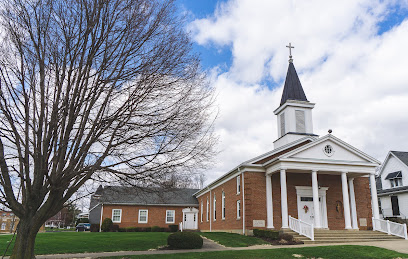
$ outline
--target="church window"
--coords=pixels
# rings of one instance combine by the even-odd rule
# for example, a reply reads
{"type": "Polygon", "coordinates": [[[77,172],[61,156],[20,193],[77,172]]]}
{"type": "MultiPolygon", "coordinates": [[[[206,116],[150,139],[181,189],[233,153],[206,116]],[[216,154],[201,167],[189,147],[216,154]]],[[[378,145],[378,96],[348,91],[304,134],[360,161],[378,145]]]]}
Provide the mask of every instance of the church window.
{"type": "Polygon", "coordinates": [[[237,219],[240,219],[241,217],[241,207],[240,200],[237,200],[237,219]]]}
{"type": "Polygon", "coordinates": [[[330,145],[326,145],[323,150],[326,155],[329,156],[333,155],[334,151],[332,146],[330,145]]]}
{"type": "Polygon", "coordinates": [[[201,210],[200,217],[202,223],[203,221],[203,200],[201,200],[201,210]]]}
{"type": "Polygon", "coordinates": [[[121,221],[121,219],[122,209],[113,209],[112,212],[112,222],[115,223],[120,223],[121,221]]]}
{"type": "Polygon", "coordinates": [[[213,212],[214,216],[213,214],[214,220],[215,222],[216,220],[216,197],[214,193],[213,209],[213,212]]]}
{"type": "Polygon", "coordinates": [[[139,223],[148,223],[148,210],[139,210],[138,224],[139,223]]]}
{"type": "Polygon", "coordinates": [[[280,116],[280,122],[281,132],[281,136],[285,135],[286,131],[285,133],[285,115],[283,112],[280,116]]]}
{"type": "Polygon", "coordinates": [[[206,220],[208,223],[209,219],[209,201],[207,196],[206,213],[207,211],[206,216],[206,220]]]}
{"type": "Polygon", "coordinates": [[[226,193],[222,192],[222,219],[225,219],[225,194],[226,193]]]}
{"type": "Polygon", "coordinates": [[[236,179],[237,183],[237,194],[240,194],[241,189],[240,176],[238,175],[236,179]]]}
{"type": "Polygon", "coordinates": [[[296,132],[301,133],[306,133],[305,122],[305,112],[302,110],[295,110],[296,124],[296,132]]]}

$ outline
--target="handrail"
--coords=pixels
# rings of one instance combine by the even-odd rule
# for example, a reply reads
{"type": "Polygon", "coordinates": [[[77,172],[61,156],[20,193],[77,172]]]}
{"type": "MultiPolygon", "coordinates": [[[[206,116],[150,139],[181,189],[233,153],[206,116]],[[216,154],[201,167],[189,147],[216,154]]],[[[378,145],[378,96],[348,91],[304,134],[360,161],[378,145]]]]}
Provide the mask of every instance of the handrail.
{"type": "Polygon", "coordinates": [[[179,224],[179,228],[180,232],[183,232],[183,222],[180,222],[179,224]]]}
{"type": "Polygon", "coordinates": [[[289,216],[289,228],[295,232],[296,232],[301,235],[305,236],[309,238],[313,241],[314,241],[314,225],[303,221],[299,219],[289,216]]]}
{"type": "Polygon", "coordinates": [[[407,240],[408,239],[407,230],[407,225],[394,222],[388,220],[376,219],[373,216],[372,221],[373,225],[373,229],[374,231],[378,231],[386,233],[389,235],[394,235],[400,237],[401,237],[407,240]]]}

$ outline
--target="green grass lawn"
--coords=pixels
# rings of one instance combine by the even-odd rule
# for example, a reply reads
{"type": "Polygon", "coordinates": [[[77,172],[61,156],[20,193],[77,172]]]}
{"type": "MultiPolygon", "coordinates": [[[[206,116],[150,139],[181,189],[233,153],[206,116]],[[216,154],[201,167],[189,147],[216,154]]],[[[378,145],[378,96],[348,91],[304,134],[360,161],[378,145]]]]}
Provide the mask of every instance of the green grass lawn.
{"type": "Polygon", "coordinates": [[[200,235],[217,242],[222,245],[226,246],[227,247],[246,247],[254,245],[266,244],[270,244],[259,238],[237,234],[232,233],[220,232],[202,232],[204,233],[200,233],[200,235]]]}
{"type": "MultiPolygon", "coordinates": [[[[119,232],[94,233],[86,232],[57,232],[55,233],[40,233],[37,235],[35,247],[35,254],[39,255],[42,254],[78,253],[88,252],[129,251],[146,250],[156,248],[167,244],[167,238],[170,233],[166,232],[131,232],[127,233],[119,232]]],[[[12,235],[0,235],[0,251],[2,255],[12,235]]],[[[13,245],[12,243],[7,254],[10,256],[13,245]]]]}
{"type": "Polygon", "coordinates": [[[175,254],[153,255],[130,256],[122,257],[121,258],[180,258],[201,258],[205,259],[210,258],[268,258],[276,258],[281,259],[292,258],[290,259],[299,258],[313,258],[336,259],[348,259],[353,258],[364,259],[368,258],[377,259],[406,258],[408,258],[408,254],[404,254],[381,248],[366,246],[352,246],[329,246],[315,247],[293,248],[266,249],[262,250],[243,250],[212,252],[183,253],[175,254]]]}

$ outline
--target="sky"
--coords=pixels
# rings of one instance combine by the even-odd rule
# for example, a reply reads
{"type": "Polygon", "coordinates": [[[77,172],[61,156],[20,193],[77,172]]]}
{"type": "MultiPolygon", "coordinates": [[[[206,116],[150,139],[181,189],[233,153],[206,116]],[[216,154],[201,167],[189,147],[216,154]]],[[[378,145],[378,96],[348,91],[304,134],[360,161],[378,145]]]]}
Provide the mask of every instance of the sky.
{"type": "Polygon", "coordinates": [[[308,100],[316,104],[313,113],[314,133],[323,136],[332,128],[332,134],[382,162],[389,150],[408,151],[408,0],[401,1],[351,0],[338,1],[316,0],[261,1],[253,0],[206,1],[178,0],[178,5],[187,18],[186,30],[190,32],[194,45],[194,50],[201,54],[202,64],[216,93],[216,108],[220,112],[214,128],[220,140],[217,147],[220,152],[214,160],[214,166],[206,172],[207,184],[247,160],[273,149],[273,141],[277,139],[277,129],[276,116],[272,113],[279,105],[288,65],[288,50],[285,46],[290,42],[295,47],[292,51],[295,66],[308,100]]]}

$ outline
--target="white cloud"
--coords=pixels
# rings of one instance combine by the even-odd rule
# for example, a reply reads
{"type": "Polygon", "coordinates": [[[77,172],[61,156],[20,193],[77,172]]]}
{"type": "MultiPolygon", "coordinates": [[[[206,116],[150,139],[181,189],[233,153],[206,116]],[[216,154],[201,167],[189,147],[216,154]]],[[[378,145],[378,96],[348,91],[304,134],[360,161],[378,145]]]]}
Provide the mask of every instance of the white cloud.
{"type": "Polygon", "coordinates": [[[408,150],[407,140],[408,134],[408,53],[405,49],[408,44],[408,19],[384,34],[378,35],[378,24],[388,13],[390,8],[397,8],[392,2],[367,0],[333,1],[318,0],[310,1],[269,1],[237,0],[220,4],[213,16],[198,20],[190,24],[190,28],[194,33],[197,43],[222,48],[231,47],[233,65],[224,73],[218,72],[213,79],[213,85],[217,88],[220,115],[215,127],[221,139],[220,148],[222,152],[217,159],[217,164],[208,176],[208,180],[213,180],[245,160],[273,149],[273,141],[277,138],[276,119],[272,111],[279,106],[282,85],[272,90],[261,84],[267,78],[271,78],[275,81],[282,81],[286,74],[288,53],[285,45],[291,41],[295,47],[293,53],[297,70],[308,99],[316,104],[314,111],[314,133],[324,136],[329,128],[333,129],[333,134],[382,161],[389,150],[408,150]]]}

